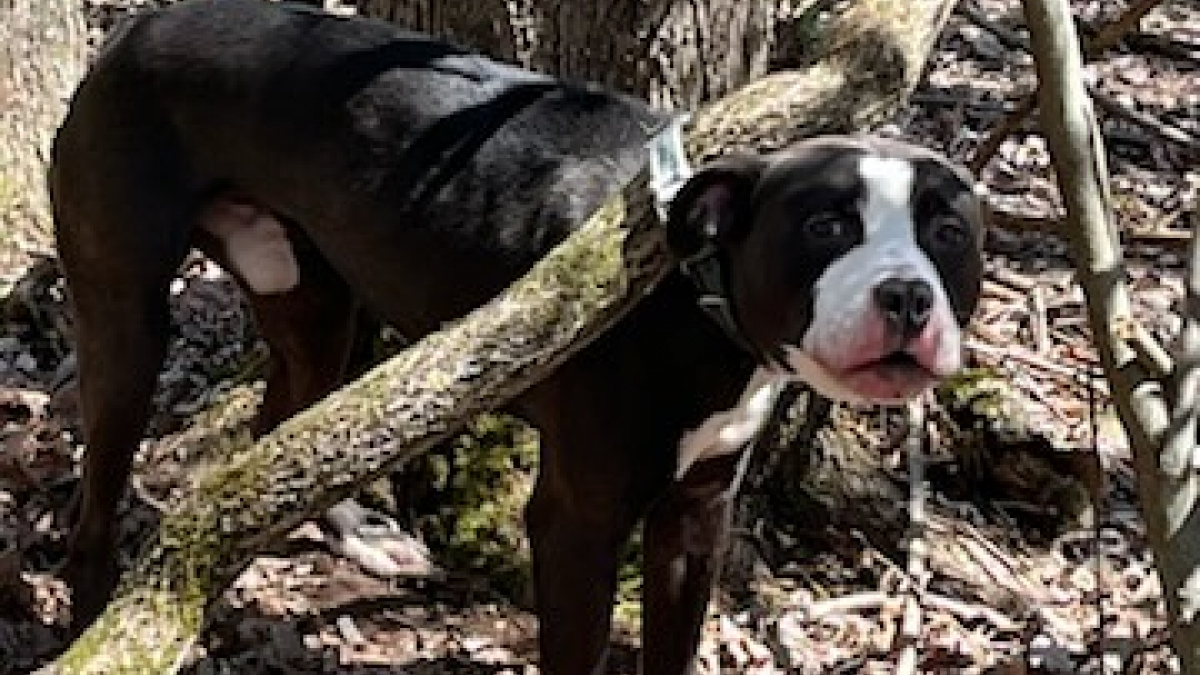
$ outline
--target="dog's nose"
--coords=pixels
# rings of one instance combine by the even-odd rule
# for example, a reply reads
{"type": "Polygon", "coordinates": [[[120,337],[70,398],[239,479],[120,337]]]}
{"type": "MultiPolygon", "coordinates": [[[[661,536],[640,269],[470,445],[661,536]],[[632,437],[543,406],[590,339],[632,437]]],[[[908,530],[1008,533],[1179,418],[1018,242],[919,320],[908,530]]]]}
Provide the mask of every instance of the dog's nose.
{"type": "Polygon", "coordinates": [[[874,293],[876,303],[889,324],[905,338],[917,335],[922,330],[929,319],[934,302],[934,293],[930,284],[923,280],[888,279],[876,286],[874,293]]]}

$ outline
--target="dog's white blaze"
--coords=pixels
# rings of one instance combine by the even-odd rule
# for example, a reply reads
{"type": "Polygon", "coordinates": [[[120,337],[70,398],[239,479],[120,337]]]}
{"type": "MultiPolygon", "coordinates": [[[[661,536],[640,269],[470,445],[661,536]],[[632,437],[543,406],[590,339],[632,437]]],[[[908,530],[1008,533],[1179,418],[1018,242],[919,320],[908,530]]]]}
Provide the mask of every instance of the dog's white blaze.
{"type": "Polygon", "coordinates": [[[885,279],[925,279],[935,291],[934,318],[948,328],[936,358],[939,372],[955,370],[960,359],[960,345],[950,303],[938,271],[917,241],[911,203],[914,175],[912,163],[903,159],[866,156],[859,160],[858,170],[863,186],[863,194],[858,206],[864,229],[863,242],[827,267],[814,286],[814,319],[802,342],[803,350],[789,354],[789,363],[806,379],[814,377],[813,387],[825,396],[842,400],[854,400],[808,355],[845,353],[856,348],[855,337],[865,334],[864,327],[877,310],[874,305],[874,289],[885,279]]]}
{"type": "Polygon", "coordinates": [[[700,461],[742,451],[756,438],[767,422],[785,381],[778,373],[760,367],[755,371],[735,407],[712,414],[698,427],[685,433],[680,441],[677,458],[676,479],[682,478],[691,466],[700,461]]]}
{"type": "MultiPolygon", "coordinates": [[[[883,233],[887,230],[884,226],[890,218],[898,216],[907,220],[914,176],[913,167],[907,160],[866,156],[859,160],[859,173],[865,186],[865,202],[862,207],[863,219],[867,238],[883,233]]],[[[906,230],[911,239],[913,235],[911,226],[906,230]]]]}

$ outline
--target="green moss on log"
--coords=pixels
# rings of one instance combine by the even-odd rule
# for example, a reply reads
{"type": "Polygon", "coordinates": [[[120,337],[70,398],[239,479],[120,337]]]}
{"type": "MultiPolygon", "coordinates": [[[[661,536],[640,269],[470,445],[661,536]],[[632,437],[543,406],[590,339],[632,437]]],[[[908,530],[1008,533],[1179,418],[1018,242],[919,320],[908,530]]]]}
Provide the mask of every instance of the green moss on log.
{"type": "Polygon", "coordinates": [[[488,587],[515,601],[528,604],[532,596],[529,546],[523,530],[523,509],[531,491],[537,465],[538,445],[536,431],[517,420],[503,415],[484,415],[472,422],[465,432],[443,447],[416,460],[393,479],[402,511],[412,511],[411,527],[421,534],[431,549],[437,563],[453,573],[466,572],[488,579],[488,587]]]}

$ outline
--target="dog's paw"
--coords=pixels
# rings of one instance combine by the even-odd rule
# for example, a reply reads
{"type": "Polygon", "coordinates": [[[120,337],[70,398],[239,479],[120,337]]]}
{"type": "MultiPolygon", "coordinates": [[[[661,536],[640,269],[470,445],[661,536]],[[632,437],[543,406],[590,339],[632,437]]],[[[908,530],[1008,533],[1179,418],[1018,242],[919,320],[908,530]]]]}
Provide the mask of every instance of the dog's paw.
{"type": "Polygon", "coordinates": [[[110,562],[114,556],[83,556],[76,553],[69,556],[58,571],[58,575],[71,590],[70,631],[72,635],[79,635],[102,613],[111,597],[119,575],[119,571],[115,562],[110,562]]]}

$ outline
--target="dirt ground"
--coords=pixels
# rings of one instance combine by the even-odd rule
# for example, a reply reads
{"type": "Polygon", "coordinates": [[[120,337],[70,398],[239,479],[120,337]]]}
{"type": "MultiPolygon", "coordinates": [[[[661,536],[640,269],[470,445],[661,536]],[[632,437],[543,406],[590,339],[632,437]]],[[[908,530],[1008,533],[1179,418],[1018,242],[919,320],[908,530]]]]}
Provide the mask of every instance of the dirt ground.
{"type": "MultiPolygon", "coordinates": [[[[756,575],[750,600],[741,589],[725,589],[713,605],[701,655],[701,673],[893,674],[910,644],[919,648],[918,672],[933,674],[1165,674],[1177,671],[1168,652],[1159,591],[1135,499],[1134,479],[1125,441],[1110,412],[1064,242],[1048,231],[1060,211],[1044,142],[1029,119],[1007,135],[981,171],[999,225],[989,238],[986,294],[967,348],[972,361],[1004,373],[1025,404],[1019,415],[1046,440],[1045,453],[1088,460],[1102,470],[1085,481],[1097,499],[1081,518],[1049,528],[1030,527],[1030,516],[1046,506],[1029,497],[980,499],[935,479],[925,521],[907,532],[868,527],[825,514],[791,544],[789,558],[756,575]],[[927,554],[929,574],[915,578],[903,551],[922,539],[940,543],[927,554]]],[[[297,532],[279,551],[258,558],[227,593],[187,673],[457,674],[536,674],[536,624],[528,608],[501,595],[485,576],[449,569],[429,577],[381,579],[334,555],[315,525],[297,532]]],[[[50,258],[0,269],[0,575],[23,582],[0,587],[0,675],[26,672],[61,650],[66,603],[52,568],[63,552],[63,521],[81,449],[70,392],[70,330],[61,281],[50,258]]],[[[1139,317],[1165,342],[1176,332],[1189,230],[1200,221],[1200,11],[1193,2],[1162,2],[1122,46],[1104,53],[1087,68],[1109,145],[1115,205],[1125,237],[1139,317]]],[[[160,408],[139,458],[135,493],[121,513],[125,557],[154,522],[155,506],[199,464],[182,423],[232,387],[263,355],[235,289],[217,268],[197,258],[173,287],[176,333],[157,401],[160,408]]],[[[969,163],[1034,83],[1032,60],[1024,51],[1018,1],[976,0],[960,6],[931,61],[930,72],[909,108],[886,132],[921,141],[969,163]]],[[[841,410],[876,450],[898,491],[872,507],[902,512],[907,508],[907,467],[900,444],[877,415],[841,410]]],[[[612,673],[634,673],[636,666],[636,628],[624,624],[614,639],[612,673]]],[[[1127,1],[1074,1],[1084,26],[1100,26],[1119,15],[1127,1]]],[[[100,24],[126,6],[105,0],[88,4],[100,24]]],[[[930,453],[953,465],[954,452],[934,446],[930,453]]]]}

